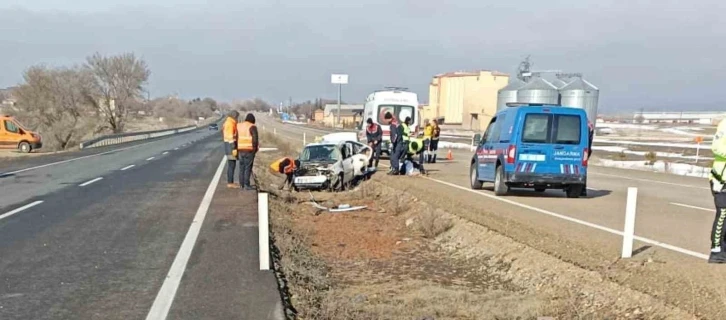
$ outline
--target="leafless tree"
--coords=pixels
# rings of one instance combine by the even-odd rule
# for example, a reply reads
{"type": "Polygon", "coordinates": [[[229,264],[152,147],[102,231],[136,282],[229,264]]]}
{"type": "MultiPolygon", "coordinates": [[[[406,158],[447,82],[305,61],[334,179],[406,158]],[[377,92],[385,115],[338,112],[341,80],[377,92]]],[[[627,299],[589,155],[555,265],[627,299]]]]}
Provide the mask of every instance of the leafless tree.
{"type": "Polygon", "coordinates": [[[144,87],[150,75],[150,71],[145,61],[136,57],[132,52],[108,57],[97,53],[87,58],[85,67],[92,75],[92,88],[87,94],[87,98],[97,109],[100,115],[114,133],[122,132],[129,113],[143,99],[144,87]]]}
{"type": "Polygon", "coordinates": [[[38,129],[51,139],[46,141],[46,146],[51,149],[65,149],[81,139],[83,135],[92,130],[95,121],[93,107],[87,103],[86,93],[92,82],[92,75],[86,70],[80,67],[62,68],[50,68],[43,66],[35,66],[28,69],[24,74],[24,82],[16,91],[18,102],[17,106],[21,111],[22,117],[34,128],[38,129]]]}

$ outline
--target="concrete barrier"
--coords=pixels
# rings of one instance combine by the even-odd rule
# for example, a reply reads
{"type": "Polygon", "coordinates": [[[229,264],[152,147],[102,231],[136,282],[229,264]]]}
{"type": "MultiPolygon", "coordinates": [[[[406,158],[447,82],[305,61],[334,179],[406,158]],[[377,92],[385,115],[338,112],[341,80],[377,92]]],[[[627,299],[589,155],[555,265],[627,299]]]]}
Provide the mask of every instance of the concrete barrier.
{"type": "MultiPolygon", "coordinates": [[[[80,149],[84,149],[96,147],[106,146],[119,144],[161,137],[192,131],[202,127],[204,125],[192,125],[183,127],[159,130],[139,132],[134,132],[108,135],[102,136],[81,142],[79,146],[80,149]]],[[[208,124],[221,122],[225,117],[221,117],[214,121],[209,123],[208,124]]]]}

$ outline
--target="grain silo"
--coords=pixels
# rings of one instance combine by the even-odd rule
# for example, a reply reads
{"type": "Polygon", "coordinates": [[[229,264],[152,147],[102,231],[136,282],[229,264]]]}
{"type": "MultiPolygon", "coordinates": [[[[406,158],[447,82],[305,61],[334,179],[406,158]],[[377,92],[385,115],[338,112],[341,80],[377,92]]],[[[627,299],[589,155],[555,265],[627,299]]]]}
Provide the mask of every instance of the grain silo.
{"type": "Polygon", "coordinates": [[[506,108],[506,104],[512,102],[517,102],[517,90],[526,84],[525,82],[520,80],[516,78],[510,78],[507,86],[503,88],[498,91],[497,100],[497,105],[496,112],[506,108]]]}
{"type": "Polygon", "coordinates": [[[567,85],[567,82],[564,81],[560,79],[555,79],[550,82],[558,89],[559,89],[567,85]]]}
{"type": "Polygon", "coordinates": [[[561,105],[568,107],[582,108],[586,111],[588,118],[592,123],[596,123],[599,94],[599,89],[582,78],[575,78],[575,79],[559,90],[561,98],[561,105]]]}
{"type": "Polygon", "coordinates": [[[526,103],[559,104],[559,93],[556,87],[548,81],[542,78],[537,77],[518,89],[517,94],[517,101],[515,102],[526,103]]]}

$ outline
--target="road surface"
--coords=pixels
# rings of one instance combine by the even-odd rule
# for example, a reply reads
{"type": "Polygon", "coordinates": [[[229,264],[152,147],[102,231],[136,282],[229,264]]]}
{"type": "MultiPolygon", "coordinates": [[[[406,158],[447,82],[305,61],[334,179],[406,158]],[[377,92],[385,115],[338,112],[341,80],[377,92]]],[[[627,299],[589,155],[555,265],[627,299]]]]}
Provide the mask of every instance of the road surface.
{"type": "Polygon", "coordinates": [[[226,188],[219,132],[206,129],[152,141],[54,156],[34,158],[29,164],[15,161],[0,166],[0,311],[0,319],[163,319],[165,314],[170,319],[282,319],[283,315],[276,281],[271,271],[259,271],[256,193],[226,188]]]}

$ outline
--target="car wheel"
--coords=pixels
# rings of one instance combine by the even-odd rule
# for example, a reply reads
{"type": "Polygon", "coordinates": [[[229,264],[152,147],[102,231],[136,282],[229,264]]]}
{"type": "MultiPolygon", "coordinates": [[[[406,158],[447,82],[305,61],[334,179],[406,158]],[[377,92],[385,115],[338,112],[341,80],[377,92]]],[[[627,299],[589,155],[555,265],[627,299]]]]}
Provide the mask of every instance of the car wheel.
{"type": "Polygon", "coordinates": [[[584,185],[580,185],[578,184],[576,185],[572,185],[568,186],[566,190],[566,194],[568,198],[578,198],[580,197],[584,187],[584,185]]]}
{"type": "Polygon", "coordinates": [[[477,190],[482,188],[482,182],[478,180],[478,175],[477,168],[476,170],[477,165],[476,163],[472,163],[470,167],[470,182],[471,188],[477,190]]]}
{"type": "Polygon", "coordinates": [[[495,195],[500,196],[506,195],[507,194],[509,190],[509,186],[507,186],[505,182],[503,166],[499,165],[496,169],[494,188],[495,195]]]}
{"type": "Polygon", "coordinates": [[[23,153],[27,153],[31,152],[32,148],[28,142],[21,142],[18,146],[19,151],[23,153]]]}

